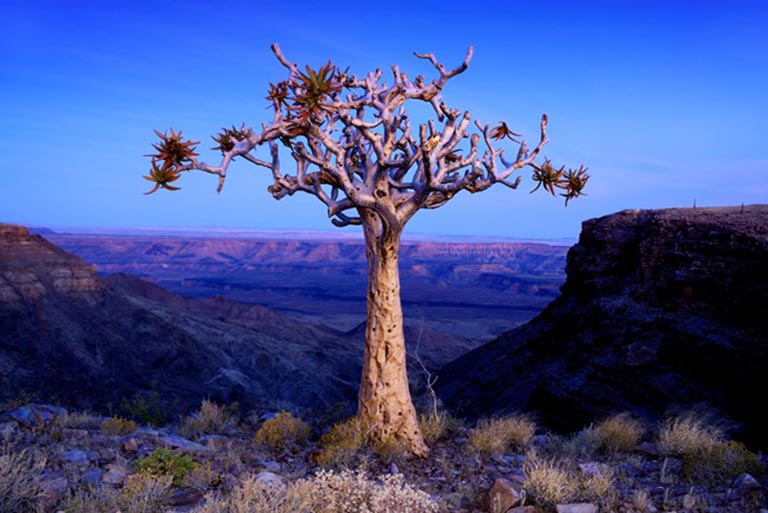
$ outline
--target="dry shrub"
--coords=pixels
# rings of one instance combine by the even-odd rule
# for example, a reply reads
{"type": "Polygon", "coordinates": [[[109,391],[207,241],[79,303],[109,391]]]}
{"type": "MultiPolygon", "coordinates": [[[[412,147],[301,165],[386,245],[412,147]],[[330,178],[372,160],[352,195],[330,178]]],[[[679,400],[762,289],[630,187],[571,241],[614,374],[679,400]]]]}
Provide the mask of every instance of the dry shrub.
{"type": "Polygon", "coordinates": [[[612,453],[621,452],[630,452],[636,448],[645,433],[645,429],[640,421],[632,417],[627,411],[607,418],[598,423],[595,429],[602,439],[601,444],[603,448],[612,453]]]}
{"type": "Polygon", "coordinates": [[[535,503],[544,508],[552,508],[557,504],[572,502],[593,502],[609,506],[616,497],[615,473],[612,467],[600,465],[594,473],[587,475],[575,468],[572,462],[554,459],[546,459],[530,454],[524,466],[525,477],[524,488],[526,493],[535,503]]]}
{"type": "Polygon", "coordinates": [[[680,455],[695,452],[702,448],[714,446],[721,443],[723,436],[721,430],[709,424],[703,419],[691,414],[685,414],[679,416],[666,419],[659,428],[658,439],[659,447],[662,453],[670,455],[680,455]]]}
{"type": "Polygon", "coordinates": [[[256,432],[255,439],[256,443],[267,446],[274,450],[283,449],[295,449],[309,438],[310,427],[299,419],[295,418],[288,412],[282,411],[273,418],[266,420],[259,430],[256,432]]]}
{"type": "Polygon", "coordinates": [[[432,444],[438,441],[446,438],[457,431],[462,425],[462,421],[445,412],[431,413],[424,415],[419,415],[419,424],[422,435],[427,444],[432,444]]]}
{"type": "Polygon", "coordinates": [[[99,427],[99,421],[97,417],[90,413],[86,412],[65,412],[55,417],[52,422],[52,427],[57,427],[61,429],[95,429],[99,427]]]}
{"type": "Polygon", "coordinates": [[[185,419],[179,428],[179,433],[183,436],[189,438],[198,437],[204,435],[208,435],[225,433],[234,426],[235,420],[227,409],[211,401],[204,400],[196,413],[185,419]]]}
{"type": "Polygon", "coordinates": [[[320,449],[312,457],[313,462],[324,468],[341,467],[350,467],[366,444],[366,431],[357,417],[353,417],[345,421],[337,423],[321,436],[319,443],[320,449]]]}
{"type": "Polygon", "coordinates": [[[121,436],[129,434],[138,429],[138,425],[133,421],[119,416],[115,416],[104,420],[101,422],[100,427],[105,434],[112,436],[121,436]]]}
{"type": "Polygon", "coordinates": [[[165,513],[170,495],[173,479],[172,475],[151,475],[142,473],[128,476],[126,483],[117,499],[117,503],[122,513],[165,513]]]}
{"type": "Polygon", "coordinates": [[[307,481],[311,506],[314,513],[344,513],[348,512],[371,513],[387,512],[394,513],[436,513],[439,505],[430,499],[429,495],[410,486],[401,474],[389,474],[380,476],[378,481],[369,480],[364,472],[345,470],[340,473],[320,471],[317,476],[307,481]]]}
{"type": "Polygon", "coordinates": [[[0,452],[0,513],[16,513],[34,510],[41,493],[38,483],[39,477],[45,465],[45,459],[33,455],[25,450],[19,452],[0,452]]]}
{"type": "Polygon", "coordinates": [[[67,496],[63,498],[58,510],[64,513],[101,513],[117,511],[119,507],[117,503],[119,492],[111,487],[101,487],[96,489],[79,489],[70,491],[67,496]]]}
{"type": "Polygon", "coordinates": [[[383,475],[376,481],[368,479],[365,473],[346,470],[339,473],[321,471],[314,477],[300,480],[288,485],[260,483],[251,477],[243,481],[226,497],[208,496],[205,504],[193,510],[194,513],[248,513],[259,512],[282,513],[376,513],[384,512],[395,513],[436,513],[439,507],[427,494],[413,488],[406,483],[402,475],[383,475]]]}
{"type": "Polygon", "coordinates": [[[711,445],[702,446],[695,450],[686,452],[683,456],[682,475],[687,481],[711,487],[730,484],[731,480],[743,473],[749,473],[755,475],[762,475],[767,471],[758,456],[748,450],[743,444],[733,441],[727,441],[711,445]]]}
{"type": "Polygon", "coordinates": [[[535,423],[528,417],[524,415],[515,415],[510,417],[491,419],[482,419],[470,434],[468,440],[468,446],[471,450],[484,454],[504,454],[510,447],[523,448],[529,445],[533,437],[536,427],[535,423]]]}

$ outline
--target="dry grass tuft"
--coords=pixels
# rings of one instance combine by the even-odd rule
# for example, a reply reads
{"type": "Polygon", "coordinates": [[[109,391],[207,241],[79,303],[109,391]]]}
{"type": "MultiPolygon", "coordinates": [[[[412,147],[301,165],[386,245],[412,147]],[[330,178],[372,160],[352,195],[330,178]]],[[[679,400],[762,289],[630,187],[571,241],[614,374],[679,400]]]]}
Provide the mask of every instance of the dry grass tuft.
{"type": "Polygon", "coordinates": [[[723,435],[721,430],[709,424],[701,418],[691,414],[687,414],[670,418],[664,421],[659,429],[658,438],[659,447],[662,453],[669,455],[680,455],[695,452],[703,448],[714,446],[722,442],[723,435]]]}
{"type": "Polygon", "coordinates": [[[118,508],[121,513],[166,513],[173,477],[169,475],[134,474],[128,477],[125,485],[117,499],[118,508]]]}
{"type": "Polygon", "coordinates": [[[566,467],[563,463],[553,459],[541,459],[535,456],[530,456],[524,466],[525,478],[524,487],[527,497],[531,498],[536,504],[544,508],[554,509],[554,505],[572,502],[577,499],[580,487],[578,478],[575,473],[566,467]]]}
{"type": "Polygon", "coordinates": [[[211,401],[204,400],[201,405],[198,411],[184,420],[179,428],[179,433],[183,436],[189,438],[194,438],[204,435],[221,434],[226,432],[235,426],[235,420],[227,409],[211,401]]]}
{"type": "Polygon", "coordinates": [[[45,465],[45,460],[31,454],[27,450],[19,452],[0,452],[0,513],[14,513],[30,511],[35,511],[36,505],[40,497],[41,491],[38,485],[38,479],[45,465]]]}
{"type": "Polygon", "coordinates": [[[631,452],[636,448],[645,433],[645,429],[640,421],[630,416],[630,413],[625,412],[606,418],[596,425],[595,429],[601,438],[601,446],[606,450],[613,453],[620,452],[631,452]]]}
{"type": "Polygon", "coordinates": [[[525,448],[530,444],[537,425],[526,415],[516,415],[507,417],[492,419],[484,419],[480,421],[475,429],[470,433],[467,446],[473,451],[483,454],[504,454],[510,447],[525,448]]]}
{"type": "Polygon", "coordinates": [[[420,429],[426,443],[431,444],[444,439],[457,431],[462,425],[462,421],[445,412],[431,413],[423,415],[419,415],[419,423],[420,429]]]}

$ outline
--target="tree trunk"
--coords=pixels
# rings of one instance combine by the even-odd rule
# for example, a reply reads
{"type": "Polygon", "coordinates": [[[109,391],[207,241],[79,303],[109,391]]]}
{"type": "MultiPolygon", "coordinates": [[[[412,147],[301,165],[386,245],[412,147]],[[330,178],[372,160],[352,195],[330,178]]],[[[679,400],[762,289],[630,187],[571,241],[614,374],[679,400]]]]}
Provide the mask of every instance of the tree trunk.
{"type": "Polygon", "coordinates": [[[402,227],[388,227],[375,212],[362,212],[368,263],[367,316],[363,367],[358,402],[358,415],[373,441],[394,440],[405,445],[406,449],[413,454],[422,457],[427,455],[428,449],[424,443],[411,397],[408,384],[398,265],[399,244],[402,227]]]}

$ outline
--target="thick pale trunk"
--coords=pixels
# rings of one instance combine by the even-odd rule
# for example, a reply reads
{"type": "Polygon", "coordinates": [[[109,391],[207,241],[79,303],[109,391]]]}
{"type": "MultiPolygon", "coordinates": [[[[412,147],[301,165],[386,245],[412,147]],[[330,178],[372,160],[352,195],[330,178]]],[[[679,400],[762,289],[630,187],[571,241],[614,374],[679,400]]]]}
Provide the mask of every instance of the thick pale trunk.
{"type": "Polygon", "coordinates": [[[363,220],[368,261],[368,279],[366,341],[358,406],[358,414],[373,440],[395,440],[404,444],[409,451],[418,456],[426,456],[428,449],[423,441],[408,385],[398,265],[398,254],[401,228],[393,229],[384,226],[374,215],[365,215],[363,220]]]}

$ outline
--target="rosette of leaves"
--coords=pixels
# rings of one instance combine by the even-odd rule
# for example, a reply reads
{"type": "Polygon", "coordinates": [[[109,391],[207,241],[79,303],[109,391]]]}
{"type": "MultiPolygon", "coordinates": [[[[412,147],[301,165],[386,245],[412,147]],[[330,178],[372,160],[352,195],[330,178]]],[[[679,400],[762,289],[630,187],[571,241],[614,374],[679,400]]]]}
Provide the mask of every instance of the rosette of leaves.
{"type": "MultiPolygon", "coordinates": [[[[345,78],[345,73],[341,72],[329,61],[315,71],[310,66],[305,66],[305,72],[299,72],[291,88],[293,95],[290,99],[292,104],[286,106],[290,115],[294,120],[294,125],[298,128],[307,128],[310,123],[321,124],[326,116],[334,111],[332,103],[336,95],[342,90],[345,78]]],[[[270,98],[280,100],[281,91],[277,87],[275,91],[270,90],[270,98]]]]}
{"type": "Polygon", "coordinates": [[[221,132],[214,136],[211,136],[213,140],[218,145],[211,148],[215,150],[220,150],[222,154],[232,150],[237,143],[246,139],[250,130],[246,128],[244,123],[242,123],[240,128],[237,128],[233,125],[231,129],[223,128],[221,132]]]}

